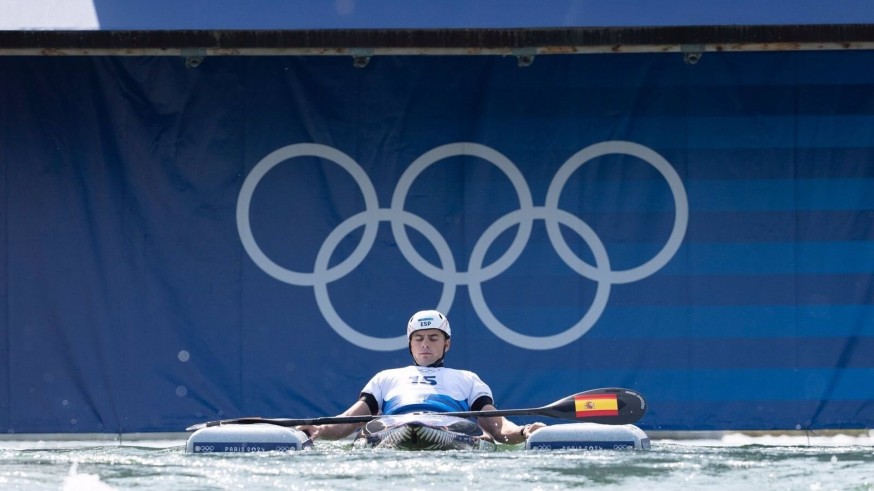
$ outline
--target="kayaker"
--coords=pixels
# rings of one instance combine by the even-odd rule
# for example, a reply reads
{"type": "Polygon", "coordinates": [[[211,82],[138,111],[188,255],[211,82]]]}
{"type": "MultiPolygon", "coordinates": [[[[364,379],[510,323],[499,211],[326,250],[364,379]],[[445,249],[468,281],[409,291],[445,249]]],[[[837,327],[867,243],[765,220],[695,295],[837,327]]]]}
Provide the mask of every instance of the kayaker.
{"type": "MultiPolygon", "coordinates": [[[[415,412],[437,412],[495,410],[491,389],[474,372],[444,367],[444,358],[451,345],[451,329],[447,317],[435,310],[424,310],[414,314],[406,325],[410,352],[415,365],[378,372],[362,389],[358,401],[339,416],[387,414],[401,414],[415,412]]],[[[477,422],[489,436],[499,443],[514,444],[523,443],[532,432],[547,425],[541,422],[519,426],[503,417],[479,417],[477,422]]],[[[315,439],[320,438],[334,440],[346,437],[361,427],[361,424],[333,424],[331,425],[305,426],[298,427],[315,439]]]]}

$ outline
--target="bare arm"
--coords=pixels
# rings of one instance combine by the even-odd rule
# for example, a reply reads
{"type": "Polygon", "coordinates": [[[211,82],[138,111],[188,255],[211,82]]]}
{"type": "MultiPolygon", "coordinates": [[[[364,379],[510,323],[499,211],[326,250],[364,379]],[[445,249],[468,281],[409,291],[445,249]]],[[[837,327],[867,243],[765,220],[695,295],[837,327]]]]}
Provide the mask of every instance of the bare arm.
{"type": "MultiPolygon", "coordinates": [[[[361,427],[363,423],[353,423],[351,424],[339,424],[317,425],[298,426],[297,429],[306,432],[314,440],[318,439],[335,440],[341,439],[349,435],[361,427]]],[[[362,401],[358,401],[338,416],[349,416],[370,415],[372,414],[366,403],[362,401]]]]}
{"type": "MultiPolygon", "coordinates": [[[[496,417],[478,417],[478,423],[496,442],[506,444],[515,444],[524,443],[533,431],[546,426],[544,423],[538,422],[529,425],[519,426],[505,418],[500,416],[496,417]]],[[[482,410],[488,411],[497,409],[492,405],[485,405],[482,410]]]]}

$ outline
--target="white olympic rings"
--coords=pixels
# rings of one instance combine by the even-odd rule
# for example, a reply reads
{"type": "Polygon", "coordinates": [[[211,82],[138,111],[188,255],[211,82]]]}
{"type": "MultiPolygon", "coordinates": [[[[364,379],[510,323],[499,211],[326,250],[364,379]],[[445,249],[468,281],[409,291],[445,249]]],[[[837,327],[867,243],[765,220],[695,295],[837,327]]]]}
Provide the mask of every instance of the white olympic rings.
{"type": "Polygon", "coordinates": [[[347,155],[329,146],[311,143],[292,144],[276,150],[259,161],[245,179],[238,198],[236,214],[238,231],[243,247],[258,267],[274,278],[287,284],[313,287],[317,303],[326,321],[341,336],[360,347],[376,351],[390,351],[406,348],[406,335],[389,338],[372,337],[355,330],[340,317],[329,298],[327,285],[349,274],[363,262],[375,242],[379,222],[389,221],[400,252],[420,274],[444,284],[436,309],[448,314],[458,285],[466,285],[475,311],[488,329],[506,342],[525,349],[544,350],[562,347],[578,339],[593,326],[606,308],[611,286],[640,280],[658,271],[673,257],[682,243],[688,223],[688,200],[682,181],[668,161],[650,148],[629,141],[606,141],[588,146],[572,156],[559,168],[548,189],[544,206],[534,206],[528,185],[519,169],[504,155],[482,144],[466,142],[446,144],[428,151],[413,162],[400,177],[389,208],[379,208],[376,192],[364,169],[347,155]],[[670,235],[661,250],[650,260],[634,268],[617,271],[612,270],[606,250],[598,235],[581,219],[558,208],[560,196],[571,175],[588,161],[608,154],[622,154],[635,157],[652,165],[666,180],[674,198],[675,218],[670,235]],[[326,238],[318,252],[312,273],[292,271],[274,262],[260,249],[251,230],[250,206],[256,187],[269,171],[281,163],[297,157],[318,157],[338,164],[352,176],[363,194],[365,209],[341,222],[326,238]],[[534,220],[544,220],[549,240],[564,263],[582,276],[597,282],[595,296],[589,309],[575,325],[557,334],[546,336],[532,336],[521,334],[502,324],[490,310],[483,296],[480,284],[503,273],[519,258],[528,242],[534,220]],[[485,230],[472,249],[467,271],[458,271],[449,245],[436,228],[419,216],[403,209],[411,185],[422,171],[438,161],[454,156],[474,156],[493,164],[507,176],[517,193],[519,208],[500,217],[485,230]],[[516,236],[504,254],[489,265],[483,264],[487,250],[501,233],[518,224],[516,236]],[[574,231],[591,249],[595,264],[591,266],[573,252],[562,235],[559,225],[564,225],[574,231]],[[364,230],[360,242],[346,259],[330,268],[330,260],[337,247],[348,234],[363,226],[364,230]],[[409,240],[406,227],[414,228],[431,243],[441,264],[437,267],[421,256],[409,240]]]}

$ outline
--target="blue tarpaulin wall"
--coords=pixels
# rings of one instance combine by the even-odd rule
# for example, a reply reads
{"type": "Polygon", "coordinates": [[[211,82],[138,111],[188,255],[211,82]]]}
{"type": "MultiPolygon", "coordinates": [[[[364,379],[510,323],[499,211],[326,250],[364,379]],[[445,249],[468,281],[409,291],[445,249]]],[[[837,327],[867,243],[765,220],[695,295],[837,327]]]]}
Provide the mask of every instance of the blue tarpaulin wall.
{"type": "Polygon", "coordinates": [[[346,57],[211,57],[195,70],[170,57],[0,57],[0,295],[0,429],[7,433],[173,431],[202,420],[250,415],[303,417],[335,414],[350,405],[373,372],[410,362],[403,336],[406,320],[415,310],[438,307],[448,312],[454,335],[447,365],[475,370],[493,388],[499,408],[539,406],[581,390],[604,386],[627,386],[647,394],[651,408],[639,426],[649,430],[860,428],[874,425],[874,245],[874,65],[870,51],[836,52],[711,53],[689,66],[676,54],[541,56],[527,69],[503,57],[375,57],[361,70],[346,57]]]}

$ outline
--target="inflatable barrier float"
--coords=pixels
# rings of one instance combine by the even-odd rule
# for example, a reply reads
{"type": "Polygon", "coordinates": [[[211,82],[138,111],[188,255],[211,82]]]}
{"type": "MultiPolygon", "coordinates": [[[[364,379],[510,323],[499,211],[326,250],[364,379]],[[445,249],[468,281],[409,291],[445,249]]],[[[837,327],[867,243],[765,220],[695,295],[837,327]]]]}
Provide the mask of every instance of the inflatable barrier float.
{"type": "Polygon", "coordinates": [[[186,452],[198,454],[225,453],[244,453],[274,451],[279,452],[299,451],[312,447],[313,443],[305,433],[299,430],[263,423],[262,424],[226,425],[204,428],[195,432],[189,436],[186,445],[186,452]]]}
{"type": "Polygon", "coordinates": [[[540,429],[531,434],[525,445],[525,450],[649,450],[651,446],[650,440],[644,431],[636,426],[630,424],[622,425],[608,425],[593,423],[571,423],[549,426],[540,429]]]}

